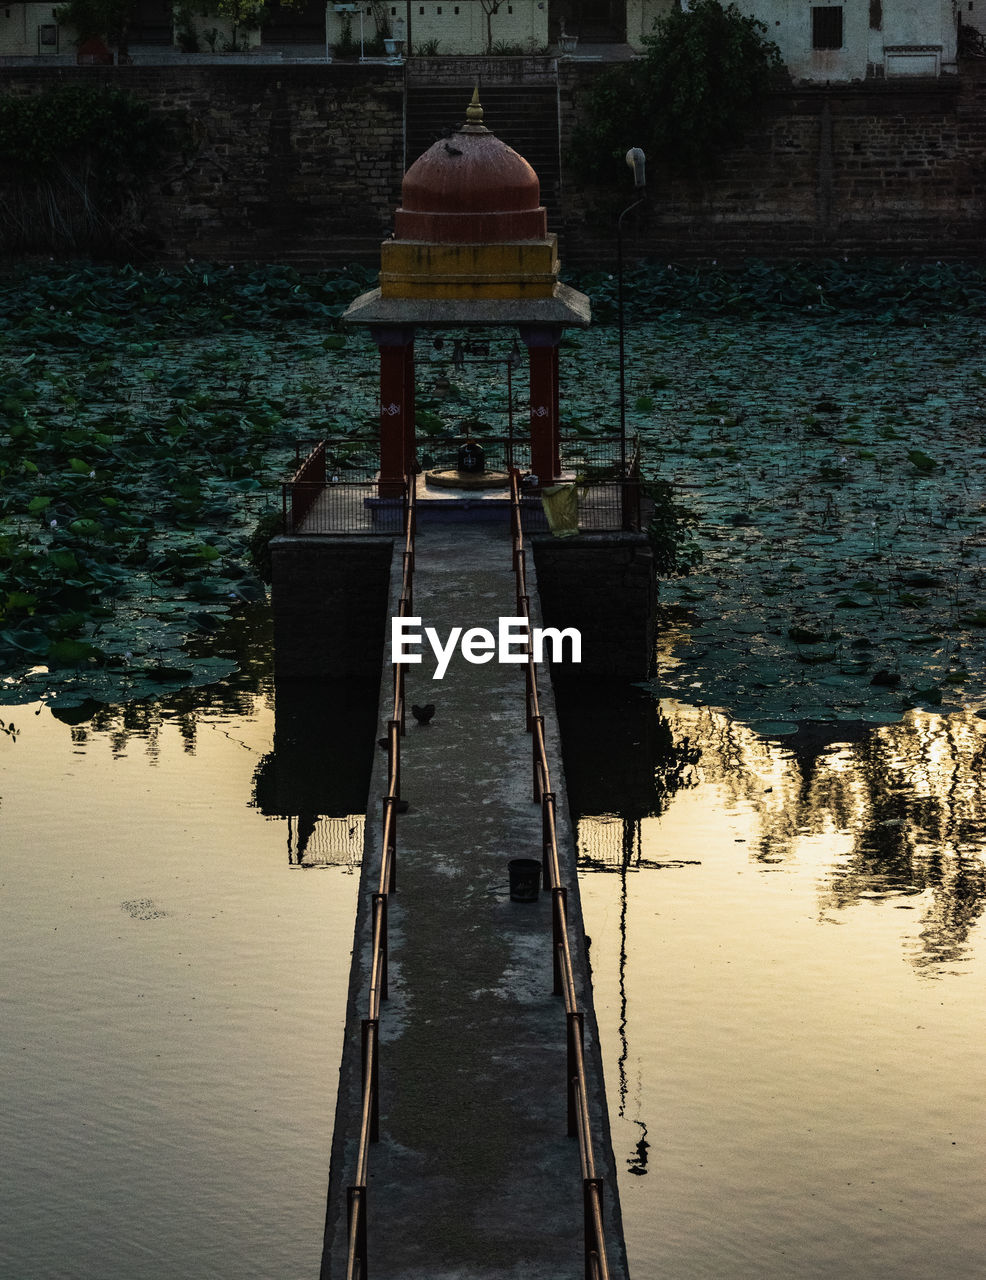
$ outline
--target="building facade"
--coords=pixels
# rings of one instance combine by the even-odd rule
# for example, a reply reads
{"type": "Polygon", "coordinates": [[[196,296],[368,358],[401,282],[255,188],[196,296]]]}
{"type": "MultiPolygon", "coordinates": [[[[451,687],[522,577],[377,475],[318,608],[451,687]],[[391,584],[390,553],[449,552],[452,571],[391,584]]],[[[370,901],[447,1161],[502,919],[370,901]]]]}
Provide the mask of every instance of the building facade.
{"type": "MultiPolygon", "coordinates": [[[[313,0],[291,9],[271,2],[264,25],[258,30],[235,29],[228,20],[194,13],[193,3],[172,4],[171,0],[135,0],[130,45],[140,50],[167,49],[207,55],[265,48],[304,48],[310,57],[320,47],[327,56],[385,56],[379,36],[394,37],[414,52],[440,56],[561,52],[606,57],[607,47],[639,52],[656,21],[678,5],[686,9],[690,0],[373,0],[369,3],[335,3],[313,0]]],[[[737,0],[737,7],[761,21],[779,48],[795,82],[848,82],[875,77],[935,77],[955,72],[959,23],[982,30],[986,19],[986,0],[737,0]]],[[[58,24],[57,5],[29,0],[0,0],[0,56],[66,61],[75,58],[76,33],[58,24]]]]}

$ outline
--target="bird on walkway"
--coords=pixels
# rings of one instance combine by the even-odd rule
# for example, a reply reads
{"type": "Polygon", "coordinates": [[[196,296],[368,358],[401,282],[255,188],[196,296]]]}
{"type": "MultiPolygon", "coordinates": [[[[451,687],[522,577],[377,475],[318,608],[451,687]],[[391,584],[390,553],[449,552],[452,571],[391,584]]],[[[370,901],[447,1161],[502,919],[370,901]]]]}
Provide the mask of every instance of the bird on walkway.
{"type": "Polygon", "coordinates": [[[435,704],[427,704],[420,706],[416,704],[412,704],[411,708],[412,714],[418,723],[426,726],[432,718],[435,712],[435,704]]]}

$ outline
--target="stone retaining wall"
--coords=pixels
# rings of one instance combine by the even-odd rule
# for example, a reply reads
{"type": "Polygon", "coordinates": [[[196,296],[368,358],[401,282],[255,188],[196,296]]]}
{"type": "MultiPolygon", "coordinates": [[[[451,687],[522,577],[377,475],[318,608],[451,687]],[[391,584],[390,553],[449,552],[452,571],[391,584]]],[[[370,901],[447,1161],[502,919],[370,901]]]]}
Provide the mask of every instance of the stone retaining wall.
{"type": "Polygon", "coordinates": [[[157,258],[294,263],[309,266],[375,255],[399,199],[403,170],[403,79],[400,67],[314,64],[286,65],[275,64],[90,68],[8,68],[3,75],[4,92],[31,93],[58,84],[111,83],[147,100],[163,112],[177,112],[188,124],[187,142],[148,194],[144,211],[147,253],[157,258]]]}
{"type": "Polygon", "coordinates": [[[390,538],[334,538],[298,536],[273,538],[270,544],[272,567],[272,607],[274,626],[275,681],[300,679],[329,680],[349,677],[370,678],[379,672],[389,634],[386,621],[395,542],[390,538]]]}
{"type": "Polygon", "coordinates": [[[582,635],[582,662],[579,668],[565,666],[566,675],[619,678],[641,680],[651,674],[654,658],[656,615],[656,583],[652,552],[645,535],[632,533],[584,534],[570,541],[535,535],[532,539],[542,611],[547,627],[576,627],[582,635]]]}
{"type": "MultiPolygon", "coordinates": [[[[13,67],[4,69],[3,92],[31,93],[56,83],[112,82],[150,100],[157,109],[182,111],[190,122],[190,141],[149,192],[145,207],[145,250],[151,258],[277,261],[313,268],[355,258],[375,261],[397,205],[404,166],[404,71],[400,65],[298,64],[113,67],[13,67]]],[[[626,227],[628,253],[675,257],[867,252],[960,256],[981,252],[986,179],[986,64],[968,63],[959,78],[799,87],[774,95],[766,121],[703,184],[674,177],[650,165],[648,217],[626,227]]],[[[614,217],[634,192],[588,190],[570,164],[563,175],[562,254],[569,262],[607,259],[614,254],[614,217]]],[[[605,65],[562,59],[557,65],[563,157],[584,89],[605,65]]],[[[490,75],[544,81],[549,59],[490,59],[490,75]]],[[[463,59],[435,63],[435,75],[461,79],[463,59]]],[[[417,76],[431,64],[415,59],[417,76]]]]}
{"type": "MultiPolygon", "coordinates": [[[[626,247],[630,254],[665,256],[758,254],[765,256],[854,252],[953,255],[980,254],[986,191],[986,168],[980,163],[986,140],[986,80],[975,63],[960,78],[799,87],[774,94],[764,123],[750,132],[744,144],[723,158],[714,177],[701,183],[674,176],[656,164],[648,170],[649,210],[627,229],[626,247]]],[[[614,221],[619,210],[634,199],[631,184],[620,195],[577,189],[568,174],[565,189],[567,258],[598,259],[613,255],[612,232],[600,234],[592,220],[614,221]]],[[[577,119],[580,95],[595,73],[587,67],[561,63],[560,101],[563,137],[569,135],[577,119]]]]}

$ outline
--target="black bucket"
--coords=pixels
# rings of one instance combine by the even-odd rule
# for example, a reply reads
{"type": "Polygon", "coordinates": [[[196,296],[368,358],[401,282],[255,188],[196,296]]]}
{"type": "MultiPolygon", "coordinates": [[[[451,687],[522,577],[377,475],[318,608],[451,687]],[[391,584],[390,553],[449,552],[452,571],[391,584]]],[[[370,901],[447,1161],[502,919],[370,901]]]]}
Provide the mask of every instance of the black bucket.
{"type": "Polygon", "coordinates": [[[525,858],[508,861],[508,866],[511,900],[521,902],[533,902],[538,900],[542,865],[539,860],[525,858]]]}

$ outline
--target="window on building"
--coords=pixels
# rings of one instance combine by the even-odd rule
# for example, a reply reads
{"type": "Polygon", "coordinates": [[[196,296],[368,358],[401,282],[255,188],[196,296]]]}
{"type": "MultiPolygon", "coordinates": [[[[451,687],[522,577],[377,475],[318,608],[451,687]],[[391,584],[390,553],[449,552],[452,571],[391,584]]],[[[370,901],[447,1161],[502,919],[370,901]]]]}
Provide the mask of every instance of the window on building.
{"type": "Polygon", "coordinates": [[[840,49],[843,45],[843,6],[812,7],[812,48],[818,50],[840,49]]]}

